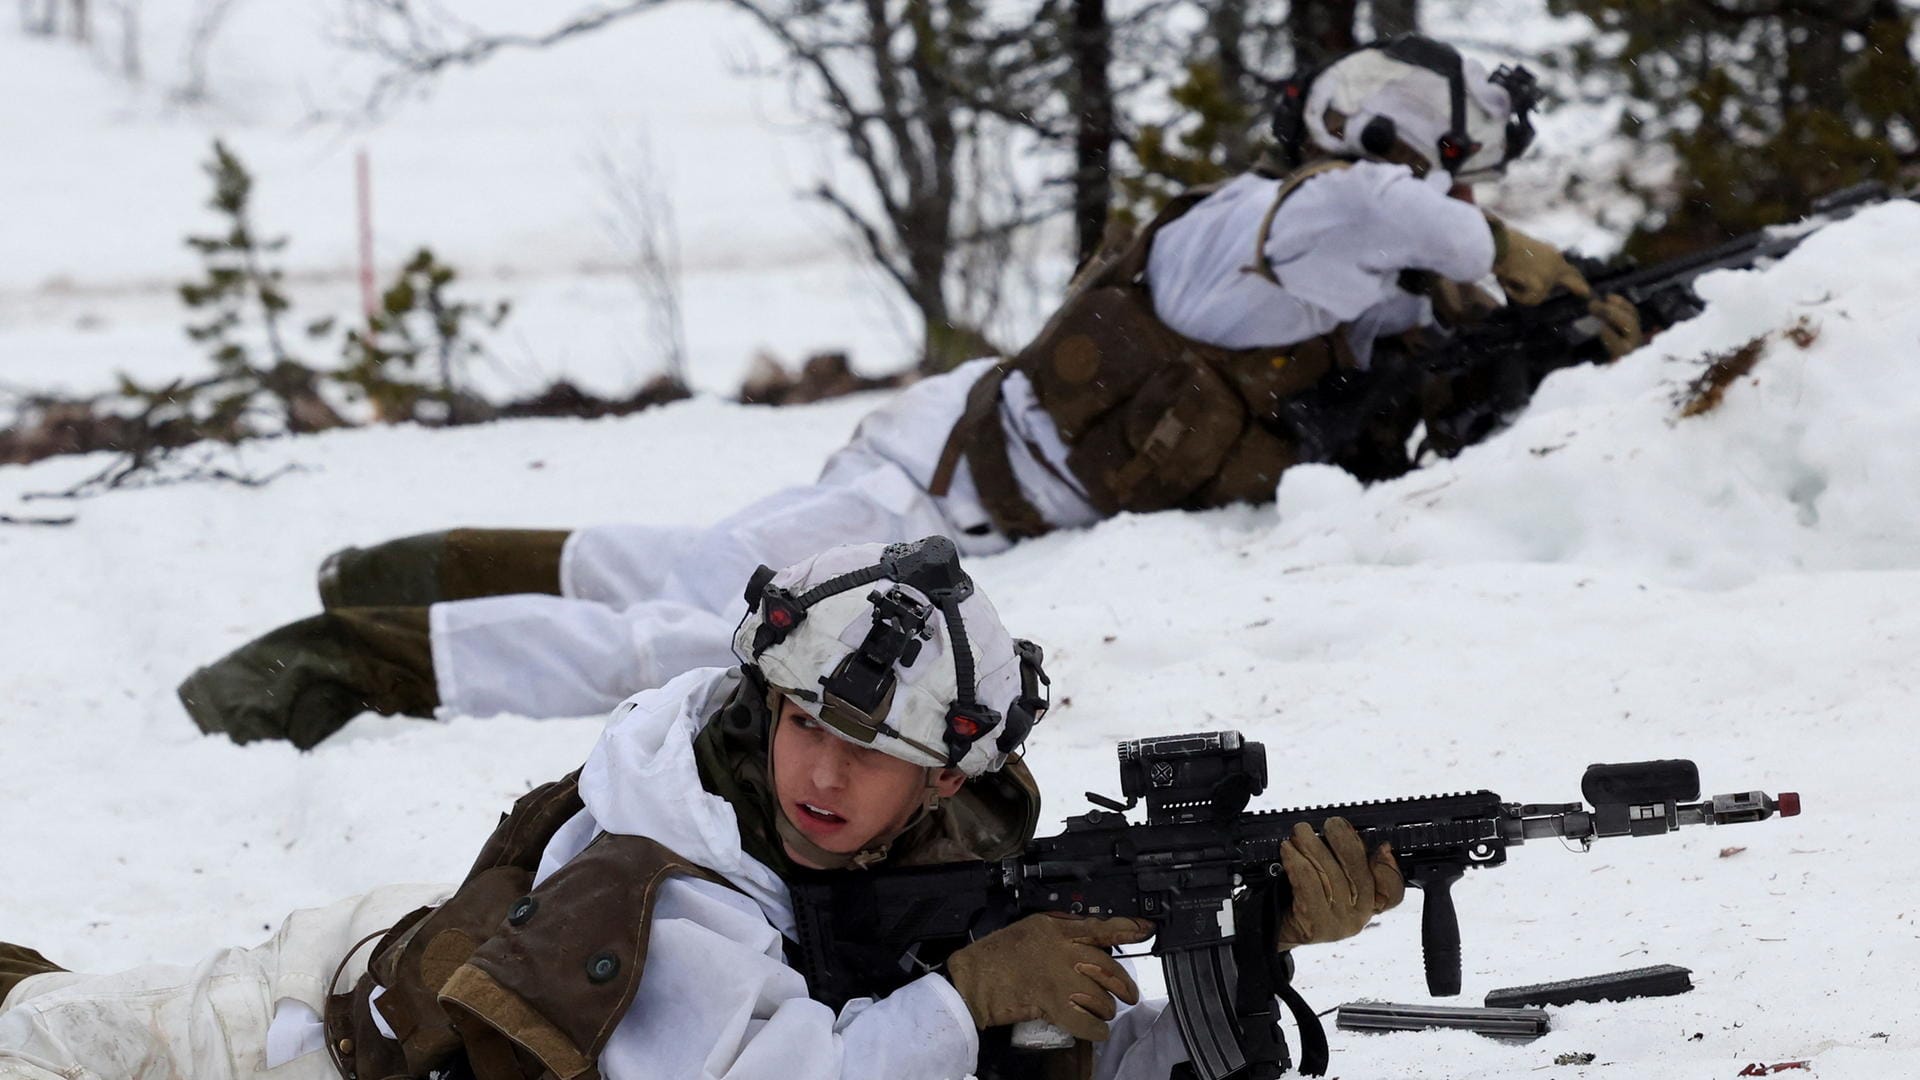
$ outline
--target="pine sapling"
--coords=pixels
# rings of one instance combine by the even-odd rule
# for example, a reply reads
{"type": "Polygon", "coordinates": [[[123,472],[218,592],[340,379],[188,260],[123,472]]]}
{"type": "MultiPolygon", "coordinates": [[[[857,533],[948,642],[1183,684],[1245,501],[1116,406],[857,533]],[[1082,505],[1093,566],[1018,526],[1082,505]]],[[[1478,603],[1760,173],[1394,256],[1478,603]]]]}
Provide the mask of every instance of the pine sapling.
{"type": "Polygon", "coordinates": [[[508,301],[485,303],[448,296],[458,272],[438,260],[429,248],[421,248],[410,258],[392,284],[382,294],[381,305],[364,330],[349,330],[344,343],[344,365],[338,378],[370,402],[378,419],[389,422],[412,420],[450,425],[487,419],[491,410],[465,388],[467,362],[485,354],[485,347],[475,333],[475,325],[488,330],[497,329],[511,311],[508,301]]]}

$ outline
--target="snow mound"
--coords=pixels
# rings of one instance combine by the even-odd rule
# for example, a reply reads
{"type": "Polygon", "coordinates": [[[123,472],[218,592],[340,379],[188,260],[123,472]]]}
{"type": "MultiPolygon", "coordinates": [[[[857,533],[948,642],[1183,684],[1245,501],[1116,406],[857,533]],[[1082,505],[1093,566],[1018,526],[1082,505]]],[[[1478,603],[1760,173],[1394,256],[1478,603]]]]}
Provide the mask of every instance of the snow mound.
{"type": "Polygon", "coordinates": [[[1682,587],[1730,587],[1779,571],[1909,569],[1920,564],[1920,505],[1896,495],[1920,489],[1920,425],[1914,424],[1920,372],[1912,353],[1920,332],[1911,257],[1920,244],[1920,205],[1898,201],[1824,229],[1770,269],[1709,274],[1698,285],[1708,310],[1610,367],[1569,369],[1551,376],[1513,427],[1459,457],[1364,490],[1324,467],[1290,469],[1278,489],[1279,525],[1269,540],[1289,565],[1541,562],[1629,568],[1682,587]],[[1681,415],[1688,388],[1715,358],[1731,355],[1758,340],[1758,357],[1749,374],[1729,385],[1719,406],[1694,416],[1681,415]]]}

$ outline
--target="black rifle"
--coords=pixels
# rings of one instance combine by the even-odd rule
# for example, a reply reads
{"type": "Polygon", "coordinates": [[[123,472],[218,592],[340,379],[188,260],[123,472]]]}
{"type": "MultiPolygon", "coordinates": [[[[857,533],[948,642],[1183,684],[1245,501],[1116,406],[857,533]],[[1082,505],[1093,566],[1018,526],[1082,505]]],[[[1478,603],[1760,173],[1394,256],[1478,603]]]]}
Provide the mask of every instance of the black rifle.
{"type": "Polygon", "coordinates": [[[791,882],[797,923],[796,959],[814,996],[837,1006],[853,996],[887,992],[972,938],[1035,912],[1138,916],[1157,925],[1151,953],[1162,958],[1170,1002],[1199,1080],[1276,1077],[1291,1065],[1274,1004],[1278,994],[1303,1026],[1302,1072],[1325,1068],[1324,1034],[1288,983],[1292,964],[1274,946],[1274,934],[1292,901],[1279,850],[1298,822],[1317,830],[1332,815],[1347,818],[1369,846],[1390,843],[1408,882],[1426,893],[1422,932],[1429,991],[1442,996],[1460,992],[1460,938],[1450,887],[1467,869],[1501,866],[1510,846],[1545,837],[1588,843],[1599,837],[1656,835],[1684,825],[1746,822],[1799,813],[1799,796],[1756,791],[1699,799],[1698,771],[1691,761],[1660,761],[1588,767],[1581,790],[1591,804],[1515,804],[1487,791],[1273,811],[1245,810],[1267,782],[1265,747],[1231,731],[1134,740],[1118,745],[1123,803],[1088,793],[1101,808],[1068,819],[1064,832],[1032,841],[1021,855],[998,862],[809,874],[791,882]],[[1130,823],[1125,815],[1144,798],[1147,820],[1130,823]]]}
{"type": "MultiPolygon", "coordinates": [[[[1426,450],[1449,458],[1499,429],[1529,401],[1545,376],[1561,368],[1608,359],[1597,319],[1589,314],[1587,300],[1565,294],[1532,307],[1507,306],[1457,331],[1437,346],[1414,354],[1385,343],[1376,353],[1374,370],[1333,372],[1322,384],[1288,402],[1287,428],[1302,448],[1303,460],[1341,465],[1363,480],[1387,479],[1408,471],[1426,450]],[[1426,423],[1425,441],[1410,459],[1403,445],[1419,422],[1426,423]]],[[[1755,268],[1786,255],[1814,232],[1870,206],[1911,195],[1898,195],[1879,182],[1864,182],[1821,197],[1805,219],[1792,224],[1765,228],[1689,255],[1647,267],[1607,267],[1592,260],[1574,258],[1597,297],[1616,293],[1635,305],[1646,331],[1654,334],[1701,312],[1705,305],[1693,288],[1698,277],[1713,270],[1755,268]]]]}

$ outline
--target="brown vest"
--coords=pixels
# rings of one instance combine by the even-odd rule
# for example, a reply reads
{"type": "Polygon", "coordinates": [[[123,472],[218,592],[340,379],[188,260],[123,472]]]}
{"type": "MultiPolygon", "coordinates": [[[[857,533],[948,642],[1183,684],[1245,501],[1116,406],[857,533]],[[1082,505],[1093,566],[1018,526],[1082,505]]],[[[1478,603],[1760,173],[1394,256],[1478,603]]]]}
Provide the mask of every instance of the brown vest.
{"type": "Polygon", "coordinates": [[[367,974],[349,991],[329,997],[325,1017],[329,1052],[347,1080],[425,1077],[463,1051],[477,1080],[598,1080],[598,1056],[636,994],[647,953],[651,915],[660,883],[678,873],[724,884],[725,880],[644,837],[603,834],[536,889],[530,887],[542,853],[556,831],[582,808],[577,773],[529,792],[504,816],[463,883],[445,903],[404,916],[375,946],[367,974]],[[371,1017],[377,1007],[399,1042],[382,1037],[371,1017]],[[376,1004],[368,1000],[375,984],[387,988],[376,1004]]]}
{"type": "MultiPolygon", "coordinates": [[[[1175,332],[1157,317],[1144,279],[1151,242],[1158,231],[1219,189],[1212,185],[1187,191],[1176,198],[1117,256],[1089,267],[1070,289],[1067,300],[1030,345],[979,380],[948,442],[930,487],[934,495],[945,495],[959,459],[964,454],[994,526],[1015,539],[1040,535],[1051,528],[1016,483],[998,416],[1001,383],[1014,370],[1026,375],[1068,449],[1067,465],[1093,505],[1104,514],[1202,508],[1272,499],[1281,471],[1298,461],[1296,448],[1279,423],[1286,399],[1316,384],[1335,364],[1351,361],[1340,332],[1271,348],[1232,350],[1199,342],[1175,332]]],[[[1320,162],[1296,171],[1283,181],[1256,237],[1248,238],[1253,258],[1245,271],[1273,279],[1264,245],[1279,206],[1303,181],[1342,162],[1320,162]]]]}

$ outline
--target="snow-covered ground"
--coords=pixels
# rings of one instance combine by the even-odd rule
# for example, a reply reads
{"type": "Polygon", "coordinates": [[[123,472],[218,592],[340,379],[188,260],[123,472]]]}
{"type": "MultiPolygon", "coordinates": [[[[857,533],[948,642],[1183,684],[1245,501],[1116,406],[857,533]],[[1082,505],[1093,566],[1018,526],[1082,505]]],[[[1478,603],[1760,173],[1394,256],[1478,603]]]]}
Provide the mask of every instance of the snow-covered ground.
{"type": "MultiPolygon", "coordinates": [[[[1365,491],[1327,469],[1290,472],[1275,507],[1125,518],[974,563],[1010,627],[1047,645],[1059,704],[1031,744],[1053,826],[1091,790],[1114,792],[1114,739],[1232,725],[1270,747],[1274,806],[1486,787],[1518,802],[1571,801],[1588,762],[1694,756],[1708,791],[1801,789],[1809,811],[1793,820],[1604,845],[1584,856],[1536,843],[1459,885],[1467,1003],[1489,988],[1667,962],[1693,967],[1699,990],[1681,998],[1556,1009],[1554,1034],[1523,1047],[1440,1033],[1333,1037],[1335,1076],[1530,1078],[1567,1052],[1597,1056],[1553,1075],[1730,1079],[1752,1066],[1807,1060],[1821,1077],[1899,1076],[1920,1046],[1908,986],[1920,963],[1920,914],[1906,872],[1920,806],[1910,728],[1920,624],[1920,311],[1914,308],[1920,209],[1896,205],[1827,231],[1776,270],[1710,278],[1710,311],[1615,367],[1558,374],[1516,428],[1456,460],[1365,491]],[[1770,334],[1763,359],[1713,413],[1679,420],[1672,400],[1704,358],[1770,334]]],[[[777,486],[805,482],[875,398],[772,411],[698,400],[620,420],[527,422],[453,431],[378,429],[248,445],[238,463],[255,472],[297,467],[262,489],[193,485],[124,492],[73,505],[18,500],[78,480],[102,458],[0,468],[0,514],[77,514],[67,528],[0,528],[0,939],[22,941],[82,970],[192,960],[216,945],[259,941],[285,912],[389,881],[453,878],[513,796],[578,764],[602,721],[361,720],[310,754],[199,737],[171,693],[191,668],[314,605],[311,570],[333,548],[454,524],[554,526],[626,518],[704,523],[777,486]]],[[[291,235],[297,301],[309,314],[352,309],[352,151],[371,149],[382,265],[426,242],[475,276],[474,292],[518,301],[493,386],[525,390],[558,373],[613,391],[650,371],[628,285],[608,265],[587,154],[643,123],[671,178],[682,226],[695,383],[730,388],[754,348],[850,347],[868,368],[895,367],[910,345],[819,211],[796,196],[833,156],[795,119],[779,84],[740,82],[730,70],[757,39],[720,9],[671,7],[556,54],[503,59],[365,133],[297,125],[342,58],[319,47],[327,5],[245,5],[214,56],[214,103],[196,110],[167,105],[163,58],[140,90],[107,90],[97,62],[68,47],[0,35],[0,386],[99,389],[121,368],[145,379],[194,369],[170,285],[193,270],[180,236],[206,224],[198,165],[213,134],[226,133],[259,174],[261,225],[291,235]]],[[[1302,953],[1302,987],[1321,1008],[1356,998],[1423,1001],[1416,896],[1353,941],[1302,953]]],[[[148,5],[154,57],[172,56],[187,5],[148,5]]],[[[1605,231],[1563,214],[1542,232],[1598,244],[1605,231]]],[[[1602,121],[1569,116],[1563,145],[1602,121]]]]}
{"type": "MultiPolygon", "coordinates": [[[[1809,1060],[1822,1077],[1890,1077],[1920,1048],[1908,992],[1920,959],[1920,914],[1908,885],[1911,822],[1920,818],[1910,734],[1920,623],[1919,370],[1909,360],[1920,326],[1906,254],[1920,244],[1920,208],[1897,204],[1826,231],[1775,270],[1710,278],[1711,310],[1615,367],[1558,374],[1520,425],[1455,461],[1364,492],[1326,471],[1289,473],[1276,507],[1134,517],[1029,543],[973,567],[1014,629],[1047,644],[1060,703],[1031,744],[1052,822],[1083,807],[1082,790],[1112,791],[1115,738],[1235,726],[1270,747],[1274,806],[1486,787],[1518,802],[1570,801],[1588,762],[1681,756],[1698,759],[1707,791],[1802,790],[1809,810],[1797,819],[1602,845],[1586,856],[1536,843],[1458,886],[1469,1001],[1490,988],[1666,962],[1693,968],[1699,990],[1679,998],[1555,1009],[1552,1035],[1520,1047],[1460,1034],[1333,1035],[1338,1076],[1529,1077],[1566,1052],[1598,1055],[1565,1075],[1731,1078],[1751,1064],[1809,1060]],[[1758,365],[1711,414],[1678,420],[1672,398],[1703,357],[1773,333],[1758,365]]],[[[7,618],[0,622],[0,810],[8,873],[0,931],[81,969],[191,959],[215,944],[259,940],[284,912],[387,881],[454,877],[512,795],[579,762],[600,720],[360,720],[312,753],[198,737],[170,692],[192,666],[313,605],[310,570],[330,548],[448,524],[549,525],[629,516],[704,522],[761,492],[806,479],[872,400],[773,411],[696,401],[616,421],[532,422],[447,432],[392,428],[256,444],[245,451],[250,468],[300,467],[262,490],[193,485],[122,493],[80,504],[72,527],[0,530],[7,618]]],[[[1313,1001],[1423,1000],[1415,898],[1353,941],[1303,954],[1303,984],[1313,1001]]],[[[0,507],[24,491],[60,486],[98,462],[71,459],[0,470],[0,507]]]]}

